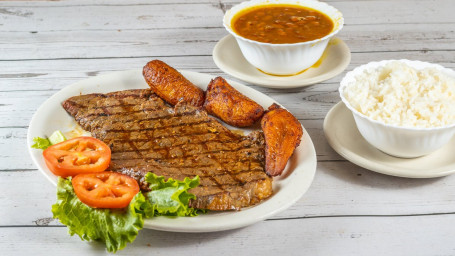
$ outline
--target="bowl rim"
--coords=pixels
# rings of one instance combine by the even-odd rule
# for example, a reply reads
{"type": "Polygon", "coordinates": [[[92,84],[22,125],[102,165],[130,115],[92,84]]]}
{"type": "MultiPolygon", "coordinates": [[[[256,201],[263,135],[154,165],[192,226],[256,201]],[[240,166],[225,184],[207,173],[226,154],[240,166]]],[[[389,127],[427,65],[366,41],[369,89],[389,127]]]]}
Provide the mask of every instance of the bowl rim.
{"type": "Polygon", "coordinates": [[[389,59],[391,60],[373,61],[368,63],[357,67],[347,73],[342,79],[339,86],[338,91],[342,101],[345,105],[352,113],[369,121],[376,124],[383,126],[400,130],[428,132],[426,131],[438,131],[453,128],[455,127],[455,122],[447,125],[434,127],[421,127],[401,126],[393,124],[388,124],[382,121],[373,119],[356,110],[343,95],[343,92],[346,87],[348,83],[348,79],[352,78],[353,79],[362,72],[370,68],[376,68],[384,66],[389,63],[397,61],[407,64],[413,68],[419,70],[430,67],[435,68],[454,79],[455,79],[455,71],[449,68],[443,67],[442,65],[421,61],[416,60],[400,59],[389,59]],[[422,68],[416,68],[412,65],[419,65],[424,67],[422,68]]]}
{"type": "Polygon", "coordinates": [[[319,42],[324,40],[329,39],[335,35],[343,28],[344,24],[344,19],[343,15],[339,10],[332,6],[324,2],[321,2],[317,0],[289,0],[281,1],[277,0],[273,1],[269,0],[249,0],[237,4],[233,6],[228,10],[226,12],[223,17],[223,25],[227,31],[237,39],[240,39],[247,42],[262,45],[276,47],[284,47],[306,45],[311,44],[315,44],[319,42]],[[336,20],[330,15],[325,12],[320,11],[329,17],[335,24],[339,24],[337,28],[327,35],[321,38],[309,41],[294,43],[276,44],[261,42],[249,39],[241,36],[234,32],[231,28],[230,22],[235,15],[240,11],[254,6],[255,5],[269,5],[288,4],[286,1],[289,1],[290,5],[295,5],[310,8],[310,7],[305,6],[305,2],[309,2],[313,3],[318,4],[327,8],[340,15],[340,17],[336,20]],[[245,6],[234,13],[230,19],[228,19],[228,15],[230,15],[233,9],[239,7],[245,5],[245,6]],[[257,2],[253,5],[249,6],[250,2],[257,2]]]}

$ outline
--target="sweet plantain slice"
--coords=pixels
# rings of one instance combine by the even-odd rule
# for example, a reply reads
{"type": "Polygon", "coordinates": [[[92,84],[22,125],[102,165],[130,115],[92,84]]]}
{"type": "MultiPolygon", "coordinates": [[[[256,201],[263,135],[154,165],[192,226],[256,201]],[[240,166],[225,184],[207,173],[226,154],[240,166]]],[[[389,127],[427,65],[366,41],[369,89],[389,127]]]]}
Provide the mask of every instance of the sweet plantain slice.
{"type": "Polygon", "coordinates": [[[176,105],[180,101],[185,102],[197,107],[201,107],[204,101],[204,92],[188,80],[180,73],[176,70],[160,60],[152,60],[145,65],[143,69],[143,75],[150,88],[160,97],[172,105],[176,105]]]}
{"type": "Polygon", "coordinates": [[[240,127],[246,127],[253,124],[262,117],[264,110],[261,106],[238,91],[229,84],[226,80],[221,77],[217,77],[211,81],[207,88],[204,106],[208,113],[218,117],[226,123],[233,126],[240,127]]]}
{"type": "Polygon", "coordinates": [[[301,124],[291,113],[274,103],[270,106],[268,110],[264,115],[261,121],[261,126],[265,137],[266,145],[265,152],[266,160],[266,164],[265,168],[267,173],[271,176],[277,176],[281,174],[286,166],[288,160],[291,156],[296,148],[300,143],[303,132],[301,124]]]}

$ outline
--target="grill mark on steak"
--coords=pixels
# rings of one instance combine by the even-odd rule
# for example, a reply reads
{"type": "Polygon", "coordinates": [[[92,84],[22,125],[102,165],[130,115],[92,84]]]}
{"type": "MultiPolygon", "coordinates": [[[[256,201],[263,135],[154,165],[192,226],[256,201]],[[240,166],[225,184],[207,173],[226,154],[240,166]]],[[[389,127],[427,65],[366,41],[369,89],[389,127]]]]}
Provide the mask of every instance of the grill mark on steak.
{"type": "Polygon", "coordinates": [[[246,137],[233,133],[205,112],[195,107],[179,104],[173,109],[149,90],[128,90],[104,94],[91,94],[72,97],[62,104],[66,111],[85,129],[91,132],[93,136],[109,145],[112,151],[110,170],[127,174],[138,180],[143,190],[148,189],[144,179],[145,173],[150,172],[170,178],[182,179],[199,175],[201,185],[191,190],[197,198],[189,202],[191,207],[214,210],[230,210],[253,205],[270,196],[272,192],[272,180],[264,171],[264,140],[262,132],[255,132],[246,137]]]}
{"type": "MultiPolygon", "coordinates": [[[[149,150],[165,148],[167,147],[163,146],[158,146],[152,147],[149,145],[149,147],[143,147],[137,148],[141,151],[145,150],[149,150]]],[[[177,143],[175,144],[171,144],[175,147],[176,146],[189,145],[187,146],[194,145],[199,145],[202,143],[177,143]]],[[[229,142],[230,141],[214,140],[216,141],[211,141],[213,142],[222,144],[225,143],[229,143],[229,142]]],[[[137,140],[134,142],[149,142],[149,140],[137,140]]],[[[132,150],[124,149],[123,148],[122,152],[132,152],[132,150]]],[[[121,140],[114,140],[117,142],[121,142],[121,140]]],[[[159,143],[158,143],[154,143],[152,144],[159,145],[159,143]]],[[[232,146],[237,146],[237,144],[236,144],[232,146]]],[[[230,143],[230,144],[234,144],[232,143],[230,143]]],[[[150,144],[152,143],[148,143],[150,144]]],[[[163,145],[162,143],[161,145],[163,145]]],[[[117,150],[118,152],[118,149],[117,150]]]]}
{"type": "MultiPolygon", "coordinates": [[[[180,173],[185,173],[186,175],[190,175],[196,173],[200,170],[205,170],[205,167],[213,168],[213,165],[203,164],[197,164],[191,165],[183,164],[179,166],[174,166],[170,164],[168,165],[164,165],[159,161],[149,161],[148,166],[154,168],[152,169],[167,168],[173,170],[180,173]],[[198,168],[199,170],[193,171],[194,168],[198,168]]],[[[236,163],[238,166],[230,165],[224,165],[218,167],[218,173],[231,173],[236,174],[245,171],[251,171],[262,170],[262,167],[259,162],[253,162],[253,166],[246,161],[236,163]],[[245,163],[247,165],[241,165],[245,163]]],[[[131,168],[137,165],[132,164],[131,160],[126,160],[124,161],[118,161],[111,166],[115,169],[120,167],[125,168],[131,168]]],[[[216,175],[217,172],[211,172],[210,175],[216,175]]],[[[209,175],[208,173],[203,175],[209,175]]],[[[197,175],[202,175],[201,173],[197,175]]]]}
{"type": "MultiPolygon", "coordinates": [[[[118,157],[116,157],[118,156],[113,154],[112,159],[119,160],[119,161],[124,160],[138,160],[142,159],[147,160],[175,159],[177,160],[192,159],[196,156],[193,154],[189,154],[184,156],[178,157],[171,155],[168,157],[170,155],[167,153],[171,150],[163,149],[159,151],[154,154],[153,153],[149,154],[142,154],[142,152],[148,152],[146,151],[141,151],[137,149],[132,151],[126,152],[129,153],[134,153],[139,156],[137,158],[133,158],[132,154],[127,154],[121,153],[122,155],[118,157]],[[162,152],[166,152],[164,158],[162,152]],[[153,157],[151,156],[156,155],[157,157],[153,157]],[[159,157],[160,155],[163,157],[159,157]]],[[[220,151],[210,151],[198,154],[200,155],[198,156],[210,155],[208,156],[217,155],[221,155],[228,152],[235,152],[238,150],[232,150],[226,151],[228,150],[220,151]]],[[[239,160],[244,159],[242,158],[235,158],[239,160]]],[[[230,159],[228,160],[234,160],[234,158],[228,158],[230,159]]]]}
{"type": "MultiPolygon", "coordinates": [[[[125,115],[125,112],[121,112],[115,113],[117,112],[111,112],[111,114],[107,115],[104,113],[94,113],[84,116],[85,118],[102,116],[110,116],[117,115],[121,116],[125,115]]],[[[159,110],[159,108],[145,108],[142,110],[131,111],[127,114],[140,113],[146,111],[152,111],[159,110]]],[[[130,106],[128,105],[123,105],[125,106],[118,105],[114,107],[121,107],[130,106]]],[[[158,119],[160,118],[151,118],[147,120],[153,120],[158,119]]],[[[105,109],[105,107],[99,107],[101,108],[96,108],[99,109],[105,109]]]]}
{"type": "MultiPolygon", "coordinates": [[[[131,153],[141,152],[142,153],[146,153],[152,150],[157,150],[155,151],[164,150],[169,150],[173,148],[160,147],[158,146],[153,147],[145,148],[135,145],[135,148],[127,150],[125,150],[120,154],[115,153],[116,155],[112,158],[119,159],[132,159],[131,153]]],[[[214,154],[239,151],[239,149],[220,149],[218,150],[214,150],[205,152],[199,154],[214,154]]],[[[198,150],[195,148],[190,152],[185,152],[183,156],[181,158],[195,157],[195,153],[191,153],[198,150]]],[[[161,159],[159,158],[155,158],[151,157],[148,159],[161,159]]],[[[242,149],[249,149],[249,147],[245,147],[242,149]]],[[[202,145],[200,144],[193,144],[194,146],[198,145],[202,145]]],[[[251,154],[248,152],[246,152],[246,154],[251,154]]],[[[174,145],[177,146],[183,146],[181,145],[174,145]]],[[[146,157],[147,153],[146,155],[141,156],[146,157]]]]}
{"type": "MultiPolygon", "coordinates": [[[[185,133],[176,135],[175,134],[159,136],[155,137],[151,137],[151,139],[156,139],[160,138],[162,139],[173,138],[177,138],[181,136],[198,135],[207,135],[207,133],[195,133],[187,132],[189,133],[185,133]]],[[[140,136],[145,135],[146,138],[138,139],[132,139],[131,141],[139,142],[142,141],[147,141],[149,135],[144,134],[140,133],[135,135],[140,136]]],[[[116,141],[128,141],[128,139],[116,139],[114,138],[111,140],[116,141]]],[[[120,133],[119,131],[118,133],[120,133]]]]}
{"type": "MultiPolygon", "coordinates": [[[[129,141],[128,142],[128,143],[130,146],[135,152],[139,158],[143,157],[142,153],[140,152],[134,143],[135,142],[129,141]]],[[[120,98],[118,99],[121,104],[126,111],[125,113],[131,113],[131,109],[132,107],[126,105],[128,104],[124,104],[124,102],[122,98],[120,98]]],[[[124,129],[121,129],[122,132],[128,132],[124,129]]]]}
{"type": "MultiPolygon", "coordinates": [[[[106,132],[126,132],[128,133],[141,131],[152,131],[164,129],[179,127],[181,127],[181,125],[180,124],[176,124],[174,125],[164,126],[160,127],[144,128],[133,129],[126,131],[122,129],[107,129],[106,132]]],[[[212,121],[208,120],[204,120],[206,121],[202,121],[190,123],[184,124],[187,125],[197,125],[209,123],[212,121]]],[[[143,127],[143,124],[142,125],[143,127]]]]}

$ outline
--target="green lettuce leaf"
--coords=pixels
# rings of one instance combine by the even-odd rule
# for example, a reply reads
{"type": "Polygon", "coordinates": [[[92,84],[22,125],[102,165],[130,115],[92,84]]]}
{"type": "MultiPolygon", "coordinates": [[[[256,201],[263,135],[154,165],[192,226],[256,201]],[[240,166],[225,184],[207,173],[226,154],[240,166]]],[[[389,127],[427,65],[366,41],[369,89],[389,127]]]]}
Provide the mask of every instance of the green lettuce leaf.
{"type": "Polygon", "coordinates": [[[92,208],[86,205],[79,200],[74,192],[71,182],[71,178],[67,179],[59,178],[57,189],[57,203],[52,206],[53,217],[59,219],[61,223],[68,227],[70,236],[76,234],[83,240],[91,241],[92,240],[99,240],[104,242],[108,251],[113,252],[124,248],[127,243],[133,242],[138,234],[138,231],[143,228],[144,221],[143,219],[144,213],[143,208],[150,208],[149,203],[140,192],[134,197],[127,208],[123,210],[99,209],[92,208]]]}
{"type": "Polygon", "coordinates": [[[146,206],[144,210],[146,217],[161,216],[165,215],[168,216],[197,216],[199,211],[188,206],[190,199],[196,199],[195,195],[187,192],[190,189],[199,186],[199,177],[197,176],[192,179],[187,177],[182,181],[175,180],[170,177],[166,182],[163,176],[157,176],[150,172],[145,175],[145,180],[149,185],[151,191],[145,194],[151,204],[146,206]]]}
{"type": "Polygon", "coordinates": [[[51,144],[49,140],[47,138],[35,137],[34,139],[33,137],[33,142],[36,142],[30,147],[37,149],[43,149],[43,150],[49,147],[51,144]]]}
{"type": "Polygon", "coordinates": [[[31,146],[32,148],[41,149],[43,150],[48,148],[49,146],[62,142],[66,140],[66,138],[62,132],[58,130],[57,130],[53,132],[49,138],[45,138],[37,137],[33,138],[33,141],[36,143],[31,146]]]}
{"type": "Polygon", "coordinates": [[[86,205],[79,200],[74,192],[70,178],[67,179],[59,178],[57,189],[57,203],[52,206],[53,217],[59,219],[61,223],[67,226],[70,235],[76,234],[83,240],[89,241],[96,240],[104,242],[108,251],[115,252],[124,248],[129,243],[133,242],[138,234],[138,231],[143,228],[145,217],[164,216],[194,216],[203,211],[188,207],[189,199],[196,199],[195,195],[188,193],[188,190],[199,185],[199,176],[192,179],[186,178],[182,181],[169,179],[165,182],[164,177],[160,176],[159,177],[152,173],[148,173],[145,178],[152,190],[144,195],[140,192],[134,197],[127,208],[122,210],[104,209],[98,209],[92,208],[86,205]]]}

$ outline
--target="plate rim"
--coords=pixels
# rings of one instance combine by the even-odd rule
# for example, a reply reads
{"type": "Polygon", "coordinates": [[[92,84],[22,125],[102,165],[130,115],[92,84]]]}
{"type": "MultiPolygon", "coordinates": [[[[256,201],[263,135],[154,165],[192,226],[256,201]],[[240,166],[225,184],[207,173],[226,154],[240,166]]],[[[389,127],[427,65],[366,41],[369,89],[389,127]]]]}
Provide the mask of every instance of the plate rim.
{"type": "MultiPolygon", "coordinates": [[[[404,173],[399,170],[415,171],[415,169],[407,168],[402,166],[392,165],[387,166],[380,163],[375,162],[352,151],[345,148],[336,137],[328,127],[330,122],[332,122],[337,111],[350,111],[341,100],[331,108],[326,115],[325,119],[324,117],[323,128],[324,134],[330,146],[339,154],[344,158],[350,162],[371,171],[383,174],[397,177],[408,178],[422,179],[429,178],[434,178],[443,177],[455,173],[455,168],[443,171],[436,173],[421,173],[417,172],[415,175],[411,175],[404,173]]],[[[378,153],[383,154],[386,156],[393,157],[382,152],[376,149],[378,153]]],[[[362,138],[362,143],[368,143],[362,138]]],[[[394,157],[394,159],[400,160],[401,158],[394,157]]],[[[403,161],[410,160],[408,159],[403,159],[403,161]]],[[[353,119],[349,119],[349,121],[353,121],[353,119]]]]}
{"type": "MultiPolygon", "coordinates": [[[[202,232],[211,232],[234,229],[247,226],[268,218],[288,208],[300,199],[307,191],[313,182],[317,166],[317,158],[314,145],[308,133],[302,125],[304,133],[301,144],[306,144],[304,149],[301,145],[295,150],[301,154],[300,150],[307,151],[306,159],[302,160],[296,167],[302,164],[309,165],[308,170],[301,171],[306,178],[308,178],[304,187],[297,196],[292,198],[286,202],[282,202],[277,208],[258,215],[254,215],[255,211],[252,212],[254,216],[248,215],[252,209],[262,205],[268,206],[267,199],[255,206],[244,208],[239,211],[227,211],[223,212],[218,216],[223,216],[236,214],[237,221],[234,223],[221,223],[217,225],[185,227],[174,225],[164,226],[159,223],[167,223],[170,219],[171,223],[176,223],[174,218],[166,217],[157,217],[149,219],[145,219],[144,228],[166,231],[195,233],[202,232]]],[[[27,133],[27,144],[29,154],[38,170],[53,184],[56,185],[56,176],[52,177],[42,168],[42,164],[34,156],[37,151],[31,148],[32,140],[32,134],[35,124],[46,107],[50,104],[53,109],[56,109],[54,105],[59,104],[59,97],[70,97],[75,95],[67,93],[73,90],[81,90],[86,87],[91,88],[98,80],[109,79],[116,76],[136,76],[142,73],[142,69],[131,69],[129,70],[111,72],[101,75],[81,80],[74,83],[63,88],[45,100],[36,111],[33,115],[30,121],[27,133]]],[[[249,93],[253,93],[259,97],[265,96],[265,101],[271,100],[276,103],[274,99],[252,88],[238,82],[227,80],[232,86],[243,92],[245,90],[249,93]]],[[[184,70],[178,70],[191,81],[192,76],[203,77],[206,79],[213,79],[214,75],[184,70]]],[[[130,89],[140,88],[135,83],[130,89]]],[[[189,218],[181,217],[187,220],[191,220],[198,217],[189,218]]],[[[269,199],[278,194],[279,191],[274,193],[269,199]]],[[[208,214],[199,216],[208,216],[208,214]]],[[[104,86],[97,86],[101,88],[104,86]]]]}
{"type": "MultiPolygon", "coordinates": [[[[277,89],[288,89],[299,88],[308,86],[325,81],[334,77],[338,75],[344,71],[350,63],[351,59],[351,53],[349,48],[345,42],[341,38],[337,37],[334,37],[330,40],[339,40],[337,46],[342,48],[342,50],[346,55],[341,64],[334,69],[320,75],[304,79],[286,81],[284,76],[281,82],[286,84],[277,85],[277,81],[271,80],[266,80],[258,78],[253,77],[244,73],[238,72],[234,70],[228,65],[219,57],[219,53],[222,49],[223,45],[227,43],[230,40],[234,40],[235,44],[236,43],[235,39],[232,35],[228,34],[218,41],[213,49],[212,53],[212,57],[217,67],[224,72],[232,76],[245,82],[263,87],[277,89]]],[[[274,78],[279,78],[279,76],[270,76],[274,78]]],[[[245,59],[247,65],[251,65],[246,61],[245,59]]]]}

